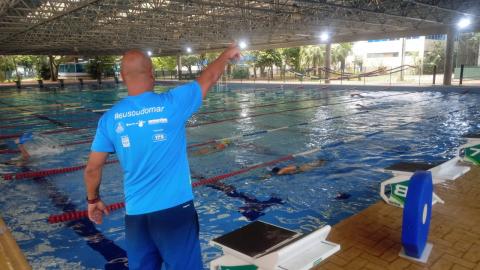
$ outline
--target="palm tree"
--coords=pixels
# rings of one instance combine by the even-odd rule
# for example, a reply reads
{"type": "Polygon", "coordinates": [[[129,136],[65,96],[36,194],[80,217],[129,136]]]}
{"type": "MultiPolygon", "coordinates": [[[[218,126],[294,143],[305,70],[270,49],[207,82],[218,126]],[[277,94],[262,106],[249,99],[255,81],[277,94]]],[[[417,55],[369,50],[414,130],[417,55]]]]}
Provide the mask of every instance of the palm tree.
{"type": "Polygon", "coordinates": [[[332,59],[334,63],[336,63],[340,62],[340,69],[343,70],[345,69],[345,64],[346,58],[352,51],[352,43],[339,43],[333,50],[332,55],[332,59]]]}
{"type": "Polygon", "coordinates": [[[311,45],[309,46],[302,46],[300,49],[300,66],[308,73],[309,68],[313,68],[314,73],[315,77],[318,73],[319,69],[320,66],[324,66],[323,65],[325,50],[325,46],[323,45],[311,45]]]}

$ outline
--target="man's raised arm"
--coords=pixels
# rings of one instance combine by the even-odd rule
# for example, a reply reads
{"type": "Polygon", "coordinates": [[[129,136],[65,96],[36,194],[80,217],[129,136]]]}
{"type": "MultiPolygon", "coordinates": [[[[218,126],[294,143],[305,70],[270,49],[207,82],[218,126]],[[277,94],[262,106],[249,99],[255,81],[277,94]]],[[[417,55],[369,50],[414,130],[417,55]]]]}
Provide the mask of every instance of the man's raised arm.
{"type": "Polygon", "coordinates": [[[226,66],[231,60],[235,60],[240,58],[240,49],[235,45],[237,44],[232,44],[212,63],[203,71],[197,80],[200,85],[202,90],[202,95],[204,99],[208,91],[217,81],[223,73],[226,66]]]}

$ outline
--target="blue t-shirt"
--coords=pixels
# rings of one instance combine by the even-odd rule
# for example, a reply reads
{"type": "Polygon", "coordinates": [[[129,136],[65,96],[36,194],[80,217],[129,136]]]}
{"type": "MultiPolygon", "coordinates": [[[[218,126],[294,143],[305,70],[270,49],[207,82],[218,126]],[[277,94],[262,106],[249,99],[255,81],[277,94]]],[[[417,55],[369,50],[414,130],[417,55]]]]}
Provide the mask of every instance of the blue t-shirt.
{"type": "Polygon", "coordinates": [[[114,106],[100,118],[91,150],[95,152],[116,152],[124,173],[124,190],[126,205],[126,214],[131,215],[144,214],[173,207],[193,199],[191,184],[189,165],[187,158],[185,124],[192,114],[201,106],[202,98],[202,92],[199,84],[195,81],[178,87],[160,95],[153,92],[146,92],[136,96],[128,96],[114,106]]]}

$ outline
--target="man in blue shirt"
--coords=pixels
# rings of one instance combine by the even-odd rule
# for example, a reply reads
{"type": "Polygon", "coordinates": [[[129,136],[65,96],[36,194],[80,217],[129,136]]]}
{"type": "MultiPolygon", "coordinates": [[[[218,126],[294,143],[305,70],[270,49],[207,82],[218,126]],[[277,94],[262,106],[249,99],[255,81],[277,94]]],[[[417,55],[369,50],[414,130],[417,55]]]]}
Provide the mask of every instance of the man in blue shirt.
{"type": "Polygon", "coordinates": [[[134,50],[126,52],[122,60],[122,77],[128,89],[128,96],[114,106],[100,118],[84,176],[87,191],[88,213],[90,220],[98,224],[102,223],[102,215],[109,213],[100,197],[99,192],[102,170],[109,153],[116,153],[124,172],[124,190],[126,205],[126,215],[125,219],[127,248],[130,269],[161,269],[163,263],[166,270],[194,270],[203,268],[201,259],[199,239],[198,218],[192,201],[193,195],[186,149],[186,138],[185,125],[190,116],[197,111],[208,91],[220,77],[229,62],[240,57],[240,50],[235,46],[231,46],[203,71],[198,80],[175,88],[165,93],[157,94],[153,92],[154,80],[151,60],[142,51],[134,50]]]}

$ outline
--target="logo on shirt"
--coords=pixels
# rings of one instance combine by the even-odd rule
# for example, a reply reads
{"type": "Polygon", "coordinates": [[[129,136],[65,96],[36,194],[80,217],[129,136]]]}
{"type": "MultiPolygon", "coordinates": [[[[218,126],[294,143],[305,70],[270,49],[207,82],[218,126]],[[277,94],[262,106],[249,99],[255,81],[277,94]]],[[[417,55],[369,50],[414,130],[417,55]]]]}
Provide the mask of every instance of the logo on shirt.
{"type": "Polygon", "coordinates": [[[116,133],[119,134],[123,132],[124,132],[124,128],[121,122],[120,121],[117,125],[116,129],[115,130],[116,133]]]}
{"type": "Polygon", "coordinates": [[[130,147],[130,143],[129,138],[128,136],[121,136],[121,142],[123,147],[126,148],[130,147]]]}
{"type": "Polygon", "coordinates": [[[144,108],[141,110],[136,110],[124,112],[117,113],[116,112],[114,116],[115,120],[118,120],[124,118],[135,117],[147,114],[154,113],[163,112],[164,108],[165,107],[150,107],[148,108],[144,108]]]}
{"type": "Polygon", "coordinates": [[[151,125],[160,124],[164,124],[168,123],[168,119],[166,118],[157,118],[159,119],[154,119],[148,120],[148,124],[151,125]]]}
{"type": "Polygon", "coordinates": [[[166,135],[163,133],[156,133],[158,134],[154,134],[152,138],[153,142],[158,142],[166,140],[166,135]]]}
{"type": "Polygon", "coordinates": [[[139,121],[131,123],[127,123],[126,125],[127,127],[134,126],[143,127],[145,125],[146,121],[142,120],[139,120],[139,121]]]}

